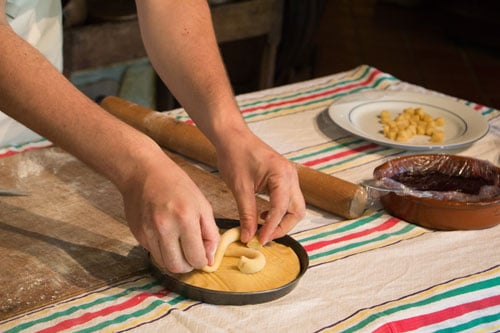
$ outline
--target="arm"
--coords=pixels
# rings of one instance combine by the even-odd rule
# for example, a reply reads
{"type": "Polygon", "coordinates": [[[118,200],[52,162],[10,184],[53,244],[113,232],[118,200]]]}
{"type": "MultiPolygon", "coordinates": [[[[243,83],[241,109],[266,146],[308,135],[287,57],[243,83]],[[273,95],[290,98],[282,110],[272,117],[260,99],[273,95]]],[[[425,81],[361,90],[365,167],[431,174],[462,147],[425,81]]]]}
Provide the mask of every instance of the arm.
{"type": "Polygon", "coordinates": [[[8,24],[5,15],[5,0],[0,0],[0,110],[36,131],[72,154],[112,181],[122,193],[127,219],[132,232],[141,244],[150,251],[158,263],[173,272],[189,271],[193,267],[200,268],[211,262],[219,237],[210,205],[195,185],[183,171],[173,163],[151,139],[111,116],[82,94],[35,49],[15,34],[8,24]]]}
{"type": "Polygon", "coordinates": [[[291,163],[277,153],[258,138],[247,128],[236,103],[217,46],[210,16],[209,7],[206,0],[187,0],[183,1],[165,0],[136,1],[143,40],[149,56],[159,75],[199,127],[216,147],[220,172],[235,196],[238,206],[242,228],[242,241],[247,241],[255,234],[258,220],[255,199],[255,192],[266,191],[270,194],[271,209],[265,214],[265,222],[258,237],[262,243],[285,234],[304,216],[305,204],[299,187],[297,173],[291,163]]]}

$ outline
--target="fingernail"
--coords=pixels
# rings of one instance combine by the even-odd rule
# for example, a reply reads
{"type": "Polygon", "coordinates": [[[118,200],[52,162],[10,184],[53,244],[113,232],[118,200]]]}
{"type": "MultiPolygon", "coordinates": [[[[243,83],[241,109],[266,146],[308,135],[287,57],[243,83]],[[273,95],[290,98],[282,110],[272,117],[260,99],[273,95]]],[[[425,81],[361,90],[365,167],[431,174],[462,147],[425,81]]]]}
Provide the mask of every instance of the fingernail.
{"type": "Polygon", "coordinates": [[[261,237],[263,236],[259,234],[258,237],[258,239],[261,244],[262,245],[266,245],[269,241],[267,237],[261,237]]]}
{"type": "Polygon", "coordinates": [[[183,272],[181,273],[188,273],[194,270],[195,269],[191,266],[187,266],[183,272]]]}
{"type": "Polygon", "coordinates": [[[243,243],[249,242],[247,241],[250,239],[250,235],[248,231],[249,230],[244,229],[242,231],[241,229],[241,234],[240,238],[243,243]]]}
{"type": "Polygon", "coordinates": [[[217,247],[217,244],[216,244],[206,248],[206,253],[207,257],[208,265],[212,265],[213,264],[217,247]]]}
{"type": "Polygon", "coordinates": [[[209,256],[208,260],[210,266],[211,265],[213,264],[215,260],[214,257],[215,259],[216,248],[214,248],[210,251],[209,256]]]}

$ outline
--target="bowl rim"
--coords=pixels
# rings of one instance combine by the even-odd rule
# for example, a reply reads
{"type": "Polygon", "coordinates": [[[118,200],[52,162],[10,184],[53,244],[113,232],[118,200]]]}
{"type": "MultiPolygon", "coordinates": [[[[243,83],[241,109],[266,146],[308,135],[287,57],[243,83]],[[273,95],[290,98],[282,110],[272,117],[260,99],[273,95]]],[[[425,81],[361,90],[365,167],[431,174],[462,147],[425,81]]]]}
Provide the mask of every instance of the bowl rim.
{"type": "MultiPolygon", "coordinates": [[[[398,194],[394,192],[388,192],[396,195],[408,198],[426,205],[435,207],[440,206],[444,206],[460,208],[479,208],[493,205],[500,204],[500,197],[489,198],[479,201],[460,201],[445,199],[440,199],[425,197],[419,197],[409,194],[398,194]]],[[[442,153],[422,153],[418,154],[413,154],[396,157],[385,162],[375,168],[372,175],[377,179],[376,172],[379,170],[388,169],[390,164],[404,160],[415,160],[423,157],[434,158],[450,158],[456,160],[465,161],[469,160],[476,161],[484,161],[492,164],[497,170],[500,175],[500,167],[486,160],[482,160],[478,158],[465,156],[442,153]]]]}
{"type": "Polygon", "coordinates": [[[471,202],[463,201],[450,200],[431,198],[423,197],[419,197],[409,194],[398,194],[394,192],[389,193],[403,197],[407,197],[413,201],[417,201],[428,206],[444,206],[460,208],[467,208],[465,207],[473,208],[477,208],[490,206],[500,204],[500,197],[471,202]]]}

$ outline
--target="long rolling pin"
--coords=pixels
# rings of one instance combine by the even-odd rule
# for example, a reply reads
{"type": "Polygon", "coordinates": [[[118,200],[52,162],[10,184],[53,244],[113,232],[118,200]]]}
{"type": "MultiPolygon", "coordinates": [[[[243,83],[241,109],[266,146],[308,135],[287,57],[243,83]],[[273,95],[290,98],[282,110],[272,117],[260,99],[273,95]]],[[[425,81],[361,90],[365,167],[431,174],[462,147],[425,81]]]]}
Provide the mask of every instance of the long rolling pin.
{"type": "MultiPolygon", "coordinates": [[[[146,108],[115,96],[108,96],[100,99],[100,105],[111,114],[148,135],[162,147],[194,160],[213,167],[217,167],[217,160],[215,148],[202,132],[195,126],[177,120],[163,113],[146,108]]],[[[356,218],[362,215],[367,206],[367,193],[363,187],[302,165],[295,163],[298,174],[300,186],[306,203],[313,206],[348,219],[356,218]]]]}

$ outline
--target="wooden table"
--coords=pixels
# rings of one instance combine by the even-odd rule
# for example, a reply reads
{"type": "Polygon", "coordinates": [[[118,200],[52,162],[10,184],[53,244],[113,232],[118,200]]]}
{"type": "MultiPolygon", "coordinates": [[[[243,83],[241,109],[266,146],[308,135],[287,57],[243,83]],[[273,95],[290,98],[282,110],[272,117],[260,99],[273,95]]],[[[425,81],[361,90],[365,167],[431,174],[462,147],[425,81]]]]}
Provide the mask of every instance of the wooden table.
{"type": "MultiPolygon", "coordinates": [[[[500,325],[500,226],[482,230],[444,232],[422,228],[387,214],[381,207],[375,206],[360,218],[345,220],[309,206],[305,218],[289,234],[307,250],[310,266],[292,293],[272,302],[242,306],[217,306],[190,300],[168,290],[146,271],[148,265],[145,255],[129,232],[124,220],[120,196],[110,184],[70,156],[56,148],[28,151],[31,146],[13,148],[24,152],[0,159],[0,187],[14,187],[31,192],[29,197],[0,197],[0,281],[3,285],[0,294],[1,313],[0,332],[64,331],[191,332],[195,331],[360,332],[464,330],[499,331],[500,325]]],[[[391,75],[369,66],[360,66],[350,71],[274,89],[261,91],[237,97],[242,113],[253,131],[289,159],[355,183],[370,177],[374,167],[391,158],[410,153],[404,150],[376,145],[340,129],[328,116],[328,107],[340,97],[363,90],[416,91],[426,95],[438,93],[400,81],[391,75]]],[[[447,152],[486,159],[498,165],[500,161],[500,111],[468,101],[460,101],[485,117],[490,125],[490,132],[471,146],[447,152]]],[[[183,161],[182,166],[195,180],[212,203],[216,214],[222,217],[237,218],[234,202],[229,192],[217,177],[183,161]]],[[[189,120],[182,109],[170,113],[179,120],[189,120]]],[[[0,156],[10,153],[0,150],[0,156]]]]}
{"type": "MultiPolygon", "coordinates": [[[[27,152],[0,159],[0,184],[7,188],[18,188],[28,192],[29,196],[11,197],[0,197],[0,279],[2,286],[0,293],[0,320],[133,276],[147,272],[149,263],[146,253],[131,234],[125,220],[121,195],[111,183],[91,170],[80,161],[58,148],[52,147],[27,152]]],[[[236,204],[229,190],[217,175],[197,167],[178,156],[170,154],[195,181],[211,203],[216,217],[238,218],[236,204]]],[[[266,203],[263,199],[257,199],[261,209],[266,203]]]]}

